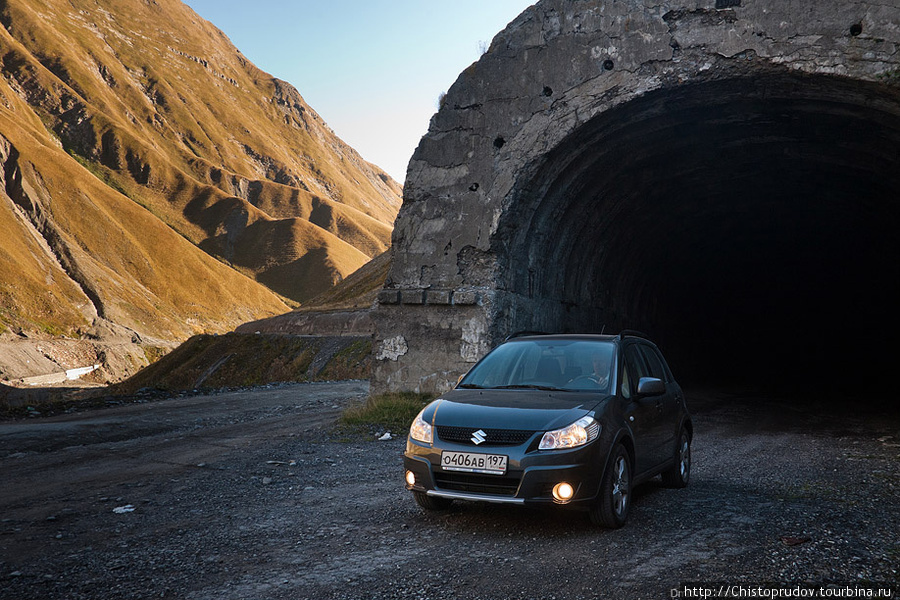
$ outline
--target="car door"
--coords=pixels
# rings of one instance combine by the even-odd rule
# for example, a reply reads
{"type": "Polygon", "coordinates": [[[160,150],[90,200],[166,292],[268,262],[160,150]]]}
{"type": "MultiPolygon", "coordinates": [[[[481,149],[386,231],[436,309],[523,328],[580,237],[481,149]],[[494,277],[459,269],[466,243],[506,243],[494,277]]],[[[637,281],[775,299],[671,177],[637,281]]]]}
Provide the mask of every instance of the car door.
{"type": "Polygon", "coordinates": [[[655,397],[638,397],[636,391],[639,378],[649,376],[649,370],[636,344],[632,343],[624,348],[623,374],[620,384],[620,393],[625,401],[625,416],[633,433],[635,449],[635,473],[640,474],[650,470],[659,463],[661,438],[663,434],[659,408],[655,397]]]}
{"type": "Polygon", "coordinates": [[[649,376],[658,378],[666,384],[666,390],[664,394],[654,397],[658,411],[659,429],[658,447],[654,453],[654,459],[657,465],[673,457],[675,440],[678,434],[680,407],[681,402],[680,389],[670,376],[657,349],[651,345],[641,343],[638,347],[649,371],[649,376]]]}

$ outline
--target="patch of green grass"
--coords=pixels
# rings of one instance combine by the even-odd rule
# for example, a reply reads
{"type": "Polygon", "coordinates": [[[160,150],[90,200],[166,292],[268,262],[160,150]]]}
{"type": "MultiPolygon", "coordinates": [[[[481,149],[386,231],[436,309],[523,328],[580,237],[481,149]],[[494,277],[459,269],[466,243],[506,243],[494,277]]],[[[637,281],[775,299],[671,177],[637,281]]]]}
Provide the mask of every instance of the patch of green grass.
{"type": "Polygon", "coordinates": [[[353,427],[359,427],[371,425],[380,427],[396,434],[406,432],[415,417],[435,396],[431,394],[423,394],[411,392],[391,392],[370,397],[364,405],[352,407],[346,410],[341,418],[341,424],[353,427]]]}

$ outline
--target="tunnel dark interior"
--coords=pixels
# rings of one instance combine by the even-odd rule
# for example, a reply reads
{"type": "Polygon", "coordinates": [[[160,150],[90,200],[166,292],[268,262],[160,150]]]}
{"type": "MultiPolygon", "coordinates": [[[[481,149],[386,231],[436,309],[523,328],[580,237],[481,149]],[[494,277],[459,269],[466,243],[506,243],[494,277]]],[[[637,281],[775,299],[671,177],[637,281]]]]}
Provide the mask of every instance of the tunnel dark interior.
{"type": "Polygon", "coordinates": [[[515,204],[501,223],[503,286],[511,293],[510,328],[614,332],[624,327],[644,331],[660,345],[682,383],[747,386],[778,390],[811,389],[852,395],[889,394],[898,342],[898,243],[900,214],[900,88],[827,76],[813,76],[778,71],[683,85],[654,92],[622,104],[585,123],[529,172],[517,189],[515,204]]]}

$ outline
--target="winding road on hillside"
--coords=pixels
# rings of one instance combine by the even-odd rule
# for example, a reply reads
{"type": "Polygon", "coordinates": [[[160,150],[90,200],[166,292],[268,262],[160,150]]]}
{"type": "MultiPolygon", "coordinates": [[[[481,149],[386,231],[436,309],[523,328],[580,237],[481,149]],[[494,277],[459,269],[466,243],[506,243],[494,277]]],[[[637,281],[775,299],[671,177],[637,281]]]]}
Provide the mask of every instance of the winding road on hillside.
{"type": "Polygon", "coordinates": [[[367,381],[277,386],[119,406],[52,417],[0,422],[0,597],[4,599],[184,598],[189,600],[393,598],[662,598],[683,583],[707,581],[857,584],[861,581],[898,582],[900,543],[895,517],[900,513],[900,421],[896,410],[823,408],[748,395],[694,391],[689,397],[696,424],[693,479],[686,490],[670,490],[653,483],[638,488],[629,523],[621,531],[596,530],[583,514],[464,503],[442,513],[422,513],[402,486],[403,433],[389,441],[376,441],[377,430],[353,434],[333,426],[342,409],[366,400],[367,381]]]}

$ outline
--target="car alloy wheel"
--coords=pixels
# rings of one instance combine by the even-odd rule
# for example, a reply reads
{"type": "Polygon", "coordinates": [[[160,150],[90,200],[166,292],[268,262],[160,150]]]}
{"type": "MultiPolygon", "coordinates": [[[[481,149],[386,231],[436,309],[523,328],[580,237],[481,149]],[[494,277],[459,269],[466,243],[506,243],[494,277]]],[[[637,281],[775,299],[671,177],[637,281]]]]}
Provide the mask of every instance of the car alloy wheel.
{"type": "Polygon", "coordinates": [[[668,470],[662,473],[662,477],[664,485],[675,488],[683,488],[687,486],[690,478],[691,464],[691,438],[689,432],[683,429],[679,437],[679,441],[675,451],[673,466],[668,470]]]}
{"type": "Polygon", "coordinates": [[[624,517],[627,513],[629,497],[629,473],[628,469],[627,458],[623,456],[618,456],[614,464],[613,474],[614,473],[613,487],[611,491],[612,497],[613,509],[617,517],[624,520],[624,517]]]}
{"type": "Polygon", "coordinates": [[[619,528],[624,525],[630,508],[631,492],[631,463],[629,454],[621,444],[617,444],[613,450],[611,462],[604,475],[599,497],[589,513],[592,521],[597,525],[608,528],[619,528]]]}

